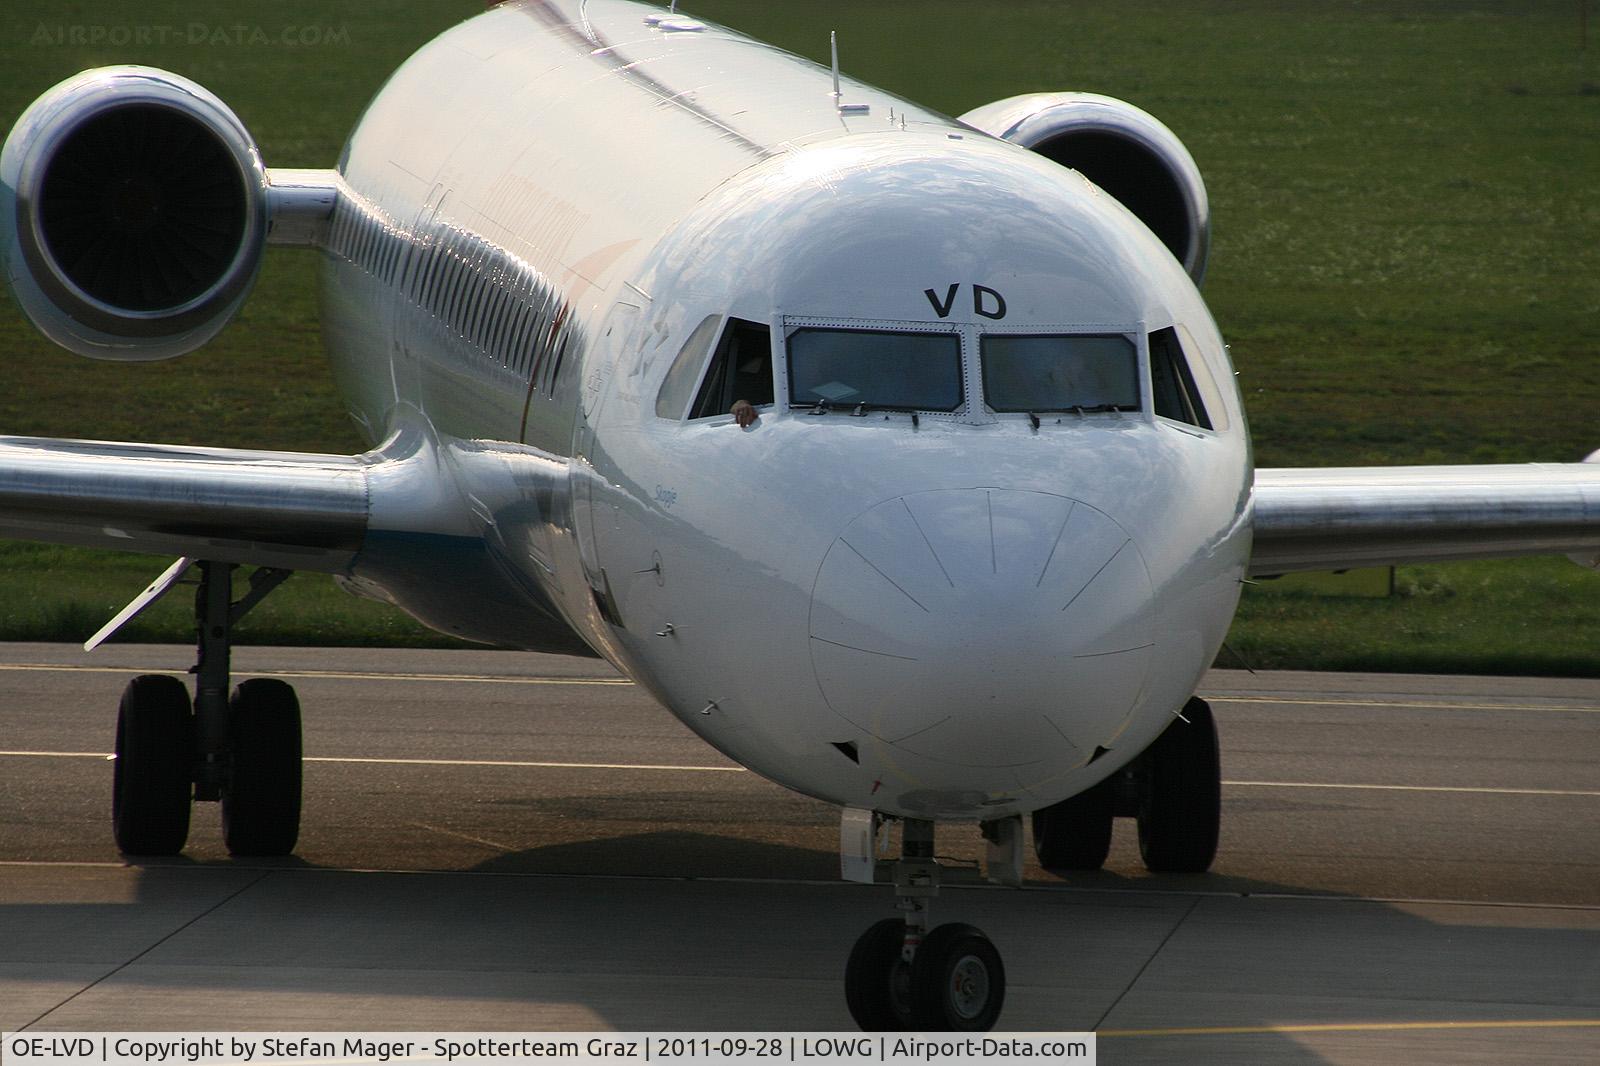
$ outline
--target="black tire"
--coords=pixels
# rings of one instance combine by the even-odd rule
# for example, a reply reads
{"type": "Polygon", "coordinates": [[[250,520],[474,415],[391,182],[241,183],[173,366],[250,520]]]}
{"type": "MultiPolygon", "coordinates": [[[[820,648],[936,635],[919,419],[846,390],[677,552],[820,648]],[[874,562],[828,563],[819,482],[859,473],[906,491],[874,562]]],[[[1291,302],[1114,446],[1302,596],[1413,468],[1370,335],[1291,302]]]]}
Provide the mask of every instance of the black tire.
{"type": "Polygon", "coordinates": [[[178,854],[185,845],[189,829],[195,740],[190,696],[182,682],[168,675],[144,675],[134,678],[124,690],[118,712],[113,785],[112,820],[114,837],[121,853],[139,856],[169,856],[178,854]]]}
{"type": "Polygon", "coordinates": [[[302,750],[300,707],[293,687],[278,679],[251,679],[239,683],[229,701],[229,731],[232,762],[230,779],[223,791],[221,803],[224,839],[230,853],[236,856],[280,856],[289,854],[297,842],[301,808],[302,750]]]}
{"type": "Polygon", "coordinates": [[[933,929],[918,948],[911,970],[911,1022],[915,1031],[989,1031],[997,1021],[1005,1001],[1005,971],[998,952],[985,935],[970,925],[951,923],[933,929]]]}
{"type": "Polygon", "coordinates": [[[876,922],[856,942],[847,961],[845,980],[845,995],[850,1014],[861,1030],[869,1032],[893,1032],[906,1030],[910,1017],[910,970],[901,959],[905,926],[903,920],[895,918],[876,922]]]}
{"type": "Polygon", "coordinates": [[[1082,793],[1035,812],[1032,817],[1034,849],[1041,867],[1053,871],[1089,871],[1101,869],[1109,855],[1114,818],[1115,778],[1102,782],[1082,793]]]}
{"type": "Polygon", "coordinates": [[[1139,845],[1145,865],[1152,872],[1197,873],[1207,871],[1215,857],[1220,835],[1221,784],[1220,749],[1213,715],[1208,704],[1196,696],[1185,705],[1182,718],[1176,718],[1143,756],[1146,777],[1138,818],[1139,845]]]}

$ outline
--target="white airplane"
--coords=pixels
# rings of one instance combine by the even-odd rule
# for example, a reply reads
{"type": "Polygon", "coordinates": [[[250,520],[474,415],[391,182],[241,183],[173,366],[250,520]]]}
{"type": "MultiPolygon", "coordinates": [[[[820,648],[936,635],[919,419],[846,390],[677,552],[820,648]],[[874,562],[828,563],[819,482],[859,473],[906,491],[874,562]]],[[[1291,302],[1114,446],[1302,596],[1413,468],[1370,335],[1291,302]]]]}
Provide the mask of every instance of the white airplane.
{"type": "Polygon", "coordinates": [[[1600,551],[1600,464],[1256,471],[1228,352],[1199,292],[1210,234],[1206,191],[1191,156],[1167,128],[1133,105],[1064,92],[1003,99],[954,120],[701,20],[627,0],[511,0],[442,35],[406,62],[373,100],[333,170],[267,170],[248,132],[220,100],[185,78],[140,66],[93,69],[49,90],[17,121],[0,157],[0,237],[11,291],[45,335],[85,357],[147,361],[181,355],[216,335],[245,299],[269,242],[319,250],[327,347],[340,388],[374,448],[351,457],[21,438],[0,439],[0,535],[181,556],[108,630],[200,567],[196,691],[165,675],[134,678],[119,708],[112,825],[125,853],[170,854],[184,847],[192,800],[220,800],[228,847],[238,855],[290,852],[301,813],[299,705],[287,684],[254,678],[229,691],[229,626],[290,570],[323,571],[441,631],[502,646],[603,656],[721,752],[784,786],[840,806],[843,875],[894,883],[901,914],[870,927],[847,960],[846,1000],[863,1028],[988,1029],[1001,1012],[1006,978],[998,952],[970,925],[928,926],[928,902],[949,873],[933,857],[936,821],[980,822],[992,880],[1020,881],[1024,815],[1045,867],[1090,869],[1104,862],[1113,817],[1136,815],[1143,858],[1153,870],[1204,871],[1217,848],[1220,784],[1216,728],[1195,687],[1218,651],[1247,576],[1388,562],[1600,551]],[[254,566],[250,595],[231,603],[230,572],[254,566]]]}

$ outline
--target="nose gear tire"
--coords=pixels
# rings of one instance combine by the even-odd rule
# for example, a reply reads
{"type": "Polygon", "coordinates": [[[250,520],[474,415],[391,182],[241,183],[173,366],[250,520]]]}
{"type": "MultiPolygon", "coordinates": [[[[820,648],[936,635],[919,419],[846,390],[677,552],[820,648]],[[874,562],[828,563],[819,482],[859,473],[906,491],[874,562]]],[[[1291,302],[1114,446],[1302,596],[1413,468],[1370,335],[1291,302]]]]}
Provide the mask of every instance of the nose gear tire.
{"type": "Polygon", "coordinates": [[[1003,1008],[1006,982],[1004,968],[997,950],[982,932],[968,924],[950,923],[931,930],[918,949],[911,970],[912,1028],[919,1031],[987,1031],[994,1026],[1003,1008]]]}
{"type": "Polygon", "coordinates": [[[864,1032],[892,1032],[906,1030],[910,1019],[909,992],[910,970],[902,959],[905,925],[898,917],[875,922],[856,942],[847,963],[845,981],[846,1000],[851,1016],[864,1032]]]}

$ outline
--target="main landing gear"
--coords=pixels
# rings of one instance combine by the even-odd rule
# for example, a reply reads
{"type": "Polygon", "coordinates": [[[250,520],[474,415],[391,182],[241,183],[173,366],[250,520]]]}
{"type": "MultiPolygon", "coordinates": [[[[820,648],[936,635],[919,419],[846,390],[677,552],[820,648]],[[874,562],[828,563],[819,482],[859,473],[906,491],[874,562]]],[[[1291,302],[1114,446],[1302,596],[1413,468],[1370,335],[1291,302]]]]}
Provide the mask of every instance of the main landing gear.
{"type": "MultiPolygon", "coordinates": [[[[292,687],[276,679],[252,679],[241,682],[229,697],[231,625],[288,576],[288,571],[264,569],[252,573],[250,591],[236,603],[231,600],[232,564],[199,562],[201,577],[195,603],[199,643],[193,701],[182,682],[169,675],[136,676],[125,688],[118,713],[112,811],[113,832],[119,851],[134,856],[176,855],[185,845],[189,830],[191,801],[220,801],[225,843],[235,856],[288,855],[297,841],[301,801],[301,735],[299,703],[292,687]]],[[[187,568],[173,568],[167,588],[187,568]]]]}
{"type": "Polygon", "coordinates": [[[1039,864],[1050,871],[1099,870],[1108,856],[1114,817],[1135,817],[1141,854],[1146,867],[1153,872],[1205,872],[1214,860],[1219,838],[1221,787],[1219,744],[1212,710],[1204,700],[1194,696],[1156,741],[1125,769],[1086,792],[1033,814],[1034,845],[1039,864]]]}
{"type": "MultiPolygon", "coordinates": [[[[934,823],[910,818],[903,823],[902,858],[886,865],[892,867],[900,918],[885,919],[871,926],[857,941],[846,964],[845,995],[851,1016],[864,1031],[986,1031],[993,1027],[1003,1008],[1006,984],[1004,967],[997,950],[982,932],[967,924],[945,924],[929,930],[928,902],[938,893],[942,869],[933,853],[934,823]]],[[[1010,819],[1000,829],[1010,847],[1020,839],[1020,819],[1010,819]]],[[[871,837],[877,837],[877,816],[847,810],[844,833],[848,836],[852,816],[869,818],[871,837]]],[[[1016,873],[1020,880],[1020,854],[1016,873]]]]}

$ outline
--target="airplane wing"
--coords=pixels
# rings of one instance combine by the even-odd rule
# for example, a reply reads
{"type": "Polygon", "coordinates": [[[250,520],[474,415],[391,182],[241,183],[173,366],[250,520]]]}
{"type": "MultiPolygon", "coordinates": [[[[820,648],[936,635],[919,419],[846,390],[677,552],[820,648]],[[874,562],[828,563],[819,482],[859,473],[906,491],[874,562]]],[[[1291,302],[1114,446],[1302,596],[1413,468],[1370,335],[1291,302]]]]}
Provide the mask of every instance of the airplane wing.
{"type": "Polygon", "coordinates": [[[1373,468],[1257,469],[1254,484],[1254,539],[1250,571],[1252,575],[1539,554],[1565,554],[1586,565],[1600,565],[1600,464],[1600,452],[1586,463],[1373,468]]]}
{"type": "Polygon", "coordinates": [[[0,436],[0,537],[5,537],[322,572],[344,571],[363,542],[369,514],[368,468],[365,457],[219,449],[0,436]]]}

